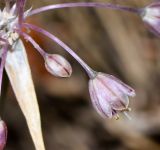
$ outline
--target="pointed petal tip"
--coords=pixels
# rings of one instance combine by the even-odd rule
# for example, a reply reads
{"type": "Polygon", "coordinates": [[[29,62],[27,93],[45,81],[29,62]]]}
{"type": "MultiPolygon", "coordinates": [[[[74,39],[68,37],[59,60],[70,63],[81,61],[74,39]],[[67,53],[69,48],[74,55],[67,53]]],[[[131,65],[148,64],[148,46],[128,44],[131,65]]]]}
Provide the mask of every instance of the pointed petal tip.
{"type": "Polygon", "coordinates": [[[136,93],[134,89],[130,89],[129,93],[128,91],[128,96],[135,97],[136,95],[136,93]]]}

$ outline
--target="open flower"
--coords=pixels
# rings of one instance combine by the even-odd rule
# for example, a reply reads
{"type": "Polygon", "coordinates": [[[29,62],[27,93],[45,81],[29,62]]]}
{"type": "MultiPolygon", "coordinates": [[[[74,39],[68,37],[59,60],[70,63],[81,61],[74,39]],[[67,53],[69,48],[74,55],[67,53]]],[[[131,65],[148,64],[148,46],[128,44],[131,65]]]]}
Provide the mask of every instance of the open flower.
{"type": "Polygon", "coordinates": [[[135,92],[132,88],[125,84],[121,81],[115,77],[110,75],[99,72],[93,79],[90,79],[89,84],[89,90],[92,102],[94,107],[101,116],[110,118],[114,117],[118,118],[118,113],[120,112],[124,112],[129,110],[129,100],[128,96],[135,96],[135,92]]]}
{"type": "Polygon", "coordinates": [[[153,33],[159,36],[160,36],[160,1],[155,1],[157,2],[154,2],[142,9],[141,8],[140,14],[142,18],[145,23],[153,33]]]}

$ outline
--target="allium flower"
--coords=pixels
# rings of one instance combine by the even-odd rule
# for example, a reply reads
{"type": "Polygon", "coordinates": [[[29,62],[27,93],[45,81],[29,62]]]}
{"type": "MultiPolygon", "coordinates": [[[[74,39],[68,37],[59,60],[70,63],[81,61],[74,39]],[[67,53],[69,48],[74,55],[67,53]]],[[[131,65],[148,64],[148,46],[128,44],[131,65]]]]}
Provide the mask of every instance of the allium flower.
{"type": "Polygon", "coordinates": [[[158,36],[160,36],[160,1],[155,1],[157,2],[152,3],[146,7],[142,9],[141,8],[140,14],[143,20],[152,32],[158,36]]]}
{"type": "Polygon", "coordinates": [[[72,73],[72,68],[68,61],[63,57],[61,55],[55,54],[47,54],[45,57],[45,66],[48,71],[49,72],[53,75],[57,76],[58,77],[70,77],[72,73]]]}
{"type": "Polygon", "coordinates": [[[6,144],[7,136],[7,128],[5,122],[2,120],[0,120],[0,150],[3,150],[6,144]]]}
{"type": "Polygon", "coordinates": [[[90,79],[89,84],[89,90],[91,98],[93,105],[97,111],[101,116],[110,118],[114,117],[119,118],[118,113],[121,112],[125,112],[129,110],[129,100],[128,96],[135,96],[135,92],[132,88],[125,84],[115,77],[114,76],[102,73],[99,72],[93,79],[90,79]]]}
{"type": "MultiPolygon", "coordinates": [[[[30,17],[36,14],[46,11],[54,9],[58,9],[68,7],[95,7],[108,8],[130,12],[137,13],[138,9],[125,6],[111,4],[109,3],[84,2],[76,3],[68,3],[51,5],[39,8],[34,10],[30,10],[24,11],[25,4],[26,0],[17,0],[15,4],[11,5],[15,0],[5,0],[6,6],[0,13],[0,55],[1,59],[0,70],[0,93],[2,80],[3,70],[5,68],[18,102],[27,122],[29,130],[33,140],[36,150],[45,150],[45,148],[42,135],[39,109],[36,96],[26,52],[24,45],[21,39],[22,36],[26,41],[31,43],[34,47],[41,55],[45,61],[45,65],[48,71],[54,75],[61,77],[68,77],[72,74],[72,69],[70,65],[62,56],[55,54],[47,54],[31,36],[26,32],[21,29],[25,28],[29,30],[33,30],[47,37],[51,40],[56,43],[60,46],[67,52],[76,60],[77,60],[87,73],[90,79],[89,83],[89,87],[92,101],[94,106],[101,115],[106,116],[110,118],[119,112],[128,110],[128,96],[133,96],[135,91],[114,77],[112,76],[101,73],[98,73],[90,68],[74,51],[57,37],[45,30],[37,26],[30,24],[26,23],[26,18],[30,17]]],[[[1,139],[1,135],[4,137],[0,129],[0,141],[1,139]]]]}

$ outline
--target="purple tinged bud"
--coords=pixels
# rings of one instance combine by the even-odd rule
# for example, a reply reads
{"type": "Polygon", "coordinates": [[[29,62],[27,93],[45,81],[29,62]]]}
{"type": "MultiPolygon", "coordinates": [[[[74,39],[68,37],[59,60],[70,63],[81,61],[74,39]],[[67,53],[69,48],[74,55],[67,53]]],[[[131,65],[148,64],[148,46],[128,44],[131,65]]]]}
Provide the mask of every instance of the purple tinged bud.
{"type": "Polygon", "coordinates": [[[155,35],[160,36],[160,1],[157,1],[152,3],[146,7],[142,9],[140,14],[142,18],[142,19],[149,28],[151,32],[153,32],[155,35]]]}
{"type": "Polygon", "coordinates": [[[45,60],[45,66],[48,72],[49,72],[53,75],[59,77],[70,77],[72,73],[72,68],[70,64],[65,58],[60,55],[56,54],[46,54],[44,58],[45,60]]]}
{"type": "Polygon", "coordinates": [[[99,72],[95,78],[89,80],[89,90],[92,102],[94,107],[97,111],[102,117],[106,117],[110,118],[114,117],[117,119],[119,118],[118,113],[120,112],[124,112],[125,115],[127,115],[126,112],[130,110],[129,105],[129,98],[127,97],[131,96],[131,97],[135,96],[135,91],[130,87],[115,77],[111,75],[106,74],[99,72]]]}
{"type": "Polygon", "coordinates": [[[7,129],[6,125],[4,121],[0,120],[0,150],[3,150],[6,144],[7,136],[7,129]]]}

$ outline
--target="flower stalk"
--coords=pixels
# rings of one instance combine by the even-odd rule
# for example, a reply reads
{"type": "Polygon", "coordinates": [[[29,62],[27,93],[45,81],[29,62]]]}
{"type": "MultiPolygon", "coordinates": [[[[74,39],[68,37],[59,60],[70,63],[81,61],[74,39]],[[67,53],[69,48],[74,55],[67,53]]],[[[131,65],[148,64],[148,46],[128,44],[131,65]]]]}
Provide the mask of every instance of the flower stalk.
{"type": "Polygon", "coordinates": [[[24,33],[20,33],[25,39],[31,43],[34,47],[41,55],[44,59],[45,60],[45,64],[46,68],[48,71],[49,72],[53,75],[57,76],[58,77],[70,77],[72,73],[72,69],[71,66],[68,61],[63,58],[62,56],[55,54],[48,54],[34,41],[32,37],[27,34],[23,32],[24,33]]]}
{"type": "Polygon", "coordinates": [[[25,40],[30,42],[34,47],[41,55],[41,56],[45,57],[46,52],[38,45],[40,44],[37,44],[33,38],[31,36],[24,32],[19,32],[24,38],[25,40]]]}
{"type": "Polygon", "coordinates": [[[41,13],[42,12],[44,12],[50,10],[65,8],[78,7],[87,7],[102,8],[107,8],[117,10],[125,11],[135,13],[139,13],[139,9],[132,7],[131,7],[120,5],[110,3],[94,2],[79,2],[75,3],[69,3],[55,4],[47,6],[46,6],[32,10],[29,14],[28,16],[30,16],[41,13]]]}
{"type": "Polygon", "coordinates": [[[10,9],[10,0],[5,0],[6,10],[9,11],[10,9]]]}
{"type": "Polygon", "coordinates": [[[40,33],[46,36],[55,42],[59,45],[66,51],[75,59],[76,59],[85,70],[90,78],[94,78],[96,76],[96,72],[91,69],[76,53],[68,46],[57,37],[45,30],[41,28],[31,24],[26,23],[22,25],[24,25],[24,26],[40,33]]]}
{"type": "Polygon", "coordinates": [[[22,24],[24,17],[23,19],[24,15],[23,16],[24,12],[24,9],[26,0],[17,0],[17,9],[18,7],[17,12],[18,10],[17,14],[19,15],[18,20],[19,24],[17,25],[19,25],[19,29],[22,29],[22,24]]]}

